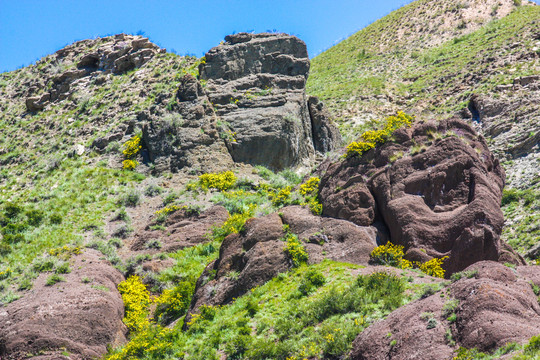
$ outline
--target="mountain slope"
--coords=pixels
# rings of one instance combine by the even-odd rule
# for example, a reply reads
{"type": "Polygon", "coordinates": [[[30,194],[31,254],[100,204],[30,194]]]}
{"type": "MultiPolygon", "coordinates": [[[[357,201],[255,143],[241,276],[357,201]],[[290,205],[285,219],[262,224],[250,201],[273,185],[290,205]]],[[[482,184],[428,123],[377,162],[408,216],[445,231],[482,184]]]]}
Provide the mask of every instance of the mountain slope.
{"type": "Polygon", "coordinates": [[[448,2],[416,1],[376,22],[313,59],[308,91],[322,99],[337,118],[342,132],[349,141],[356,138],[363,129],[376,126],[372,121],[399,110],[404,110],[417,116],[419,120],[456,116],[467,119],[485,136],[491,149],[503,163],[507,176],[507,184],[512,201],[504,202],[507,221],[504,238],[524,254],[538,243],[540,231],[535,224],[539,223],[540,175],[537,169],[540,162],[540,80],[537,76],[540,72],[540,7],[531,3],[515,6],[519,2],[507,1],[480,2],[476,1],[448,2]],[[446,27],[450,23],[456,24],[456,19],[460,19],[457,28],[446,27]],[[418,22],[423,15],[428,21],[418,22]]]}

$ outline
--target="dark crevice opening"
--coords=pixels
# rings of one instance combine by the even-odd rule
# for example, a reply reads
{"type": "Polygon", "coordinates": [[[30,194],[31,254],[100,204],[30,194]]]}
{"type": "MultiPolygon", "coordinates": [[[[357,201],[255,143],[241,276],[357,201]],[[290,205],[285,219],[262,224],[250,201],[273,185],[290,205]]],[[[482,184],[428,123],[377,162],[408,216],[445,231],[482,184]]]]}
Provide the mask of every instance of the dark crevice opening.
{"type": "Polygon", "coordinates": [[[480,116],[480,112],[478,110],[474,101],[472,100],[470,100],[468,104],[468,109],[471,113],[473,122],[479,123],[481,120],[480,116]]]}

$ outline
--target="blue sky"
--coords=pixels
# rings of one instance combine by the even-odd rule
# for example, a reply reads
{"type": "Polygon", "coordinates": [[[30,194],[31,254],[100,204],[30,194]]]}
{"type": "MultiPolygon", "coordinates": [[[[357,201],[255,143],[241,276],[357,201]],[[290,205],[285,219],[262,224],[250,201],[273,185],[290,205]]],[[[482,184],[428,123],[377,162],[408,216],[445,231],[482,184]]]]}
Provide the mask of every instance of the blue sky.
{"type": "Polygon", "coordinates": [[[141,32],[156,44],[181,54],[193,54],[199,56],[220,42],[227,34],[244,31],[262,32],[272,30],[294,34],[306,42],[311,58],[379,18],[410,2],[410,0],[268,0],[180,0],[174,1],[144,0],[90,0],[0,0],[0,72],[13,70],[31,63],[75,41],[124,32],[134,34],[141,32]]]}
{"type": "Polygon", "coordinates": [[[141,31],[154,42],[169,50],[173,49],[180,54],[192,54],[201,56],[212,47],[218,45],[225,35],[235,32],[248,31],[262,32],[268,30],[291,33],[305,41],[311,57],[377,19],[411,1],[409,0],[345,0],[341,1],[299,0],[196,0],[165,1],[155,0],[104,1],[100,0],[83,1],[79,0],[0,0],[0,72],[9,71],[34,62],[38,59],[55,51],[74,41],[125,32],[134,34],[141,31]]]}

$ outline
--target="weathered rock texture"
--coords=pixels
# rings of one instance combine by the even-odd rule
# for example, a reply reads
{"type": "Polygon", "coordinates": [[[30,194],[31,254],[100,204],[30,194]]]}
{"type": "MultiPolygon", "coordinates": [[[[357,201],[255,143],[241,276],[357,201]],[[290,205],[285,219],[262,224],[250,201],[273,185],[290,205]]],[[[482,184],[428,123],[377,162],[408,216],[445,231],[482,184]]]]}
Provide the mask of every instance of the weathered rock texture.
{"type": "Polygon", "coordinates": [[[437,123],[420,123],[411,129],[401,129],[394,134],[395,139],[367,152],[361,157],[355,156],[331,165],[321,181],[320,192],[324,215],[345,219],[362,226],[368,226],[378,219],[382,219],[390,231],[391,241],[404,247],[410,260],[425,261],[433,257],[449,256],[444,265],[448,276],[480,260],[497,260],[503,255],[504,260],[520,263],[520,259],[512,254],[510,249],[501,245],[500,235],[504,221],[500,206],[505,174],[497,160],[490,152],[484,139],[463,121],[451,119],[437,123]]]}
{"type": "Polygon", "coordinates": [[[466,270],[475,275],[471,278],[464,277],[444,290],[429,297],[409,304],[393,312],[385,319],[368,327],[354,341],[351,359],[357,360],[408,359],[452,359],[455,351],[460,347],[476,348],[482,351],[492,351],[511,342],[526,343],[531,337],[540,333],[540,307],[536,296],[532,288],[531,282],[537,285],[540,278],[540,267],[518,267],[517,272],[496,262],[482,261],[471,266],[466,270]],[[453,313],[457,314],[455,322],[451,322],[446,319],[453,313]],[[433,318],[432,325],[428,327],[429,318],[433,318]],[[450,345],[450,340],[455,341],[455,345],[450,345]],[[450,306],[453,300],[455,306],[450,306]]]}
{"type": "MultiPolygon", "coordinates": [[[[55,76],[51,79],[53,84],[51,90],[37,97],[27,97],[26,102],[27,110],[33,112],[41,110],[48,104],[63,100],[69,97],[72,93],[71,89],[72,85],[81,79],[99,73],[107,74],[112,73],[117,74],[125,72],[141,66],[150,60],[154,55],[161,50],[158,46],[139,36],[133,36],[120,34],[108,39],[112,40],[97,47],[93,52],[85,54],[79,61],[76,69],[69,69],[55,76]]],[[[80,45],[88,48],[89,42],[98,43],[98,40],[85,40],[64,48],[56,52],[57,60],[67,61],[71,58],[77,57],[80,53],[80,45]]]]}
{"type": "Polygon", "coordinates": [[[537,164],[540,160],[540,101],[540,75],[515,78],[513,85],[501,85],[497,87],[497,96],[489,95],[475,95],[471,98],[468,108],[462,111],[462,116],[470,120],[486,138],[490,139],[490,149],[501,159],[514,161],[513,165],[507,167],[509,171],[507,183],[509,187],[518,188],[527,188],[540,177],[537,164]]]}
{"type": "Polygon", "coordinates": [[[179,210],[169,216],[164,224],[165,230],[151,230],[150,226],[156,223],[149,224],[144,231],[137,233],[129,248],[133,251],[143,251],[147,252],[152,250],[164,252],[172,252],[190,246],[194,246],[207,241],[213,227],[220,227],[229,215],[226,209],[221,206],[215,206],[200,214],[184,210],[179,210]],[[157,250],[153,244],[158,241],[160,248],[157,250]]]}
{"type": "Polygon", "coordinates": [[[17,360],[27,358],[27,354],[46,353],[45,359],[63,359],[60,355],[63,351],[69,352],[71,360],[96,358],[106,353],[108,345],[117,346],[125,342],[126,328],[122,322],[124,307],[121,297],[116,288],[117,284],[123,280],[123,276],[106,261],[100,259],[101,254],[93,250],[87,250],[72,261],[70,274],[61,275],[67,280],[51,286],[44,285],[49,274],[43,273],[35,280],[33,288],[20,299],[0,309],[0,358],[17,360]],[[84,277],[91,279],[91,283],[82,283],[84,277]]]}
{"type": "Polygon", "coordinates": [[[176,95],[176,102],[169,107],[173,113],[165,117],[158,114],[145,114],[145,124],[143,128],[143,139],[148,151],[150,161],[154,163],[157,171],[178,171],[182,169],[195,169],[211,171],[230,169],[233,162],[225,144],[218,131],[216,115],[199,81],[191,75],[187,74],[181,80],[176,95]]]}
{"type": "Polygon", "coordinates": [[[205,62],[200,67],[201,78],[206,81],[209,100],[216,109],[221,121],[221,130],[234,161],[264,165],[277,170],[307,162],[314,157],[315,151],[324,152],[331,150],[340,142],[339,133],[322,109],[322,104],[313,98],[308,106],[305,89],[310,64],[305,44],[296,37],[283,34],[255,34],[242,33],[225,37],[225,43],[210,50],[205,56],[205,62]]]}
{"type": "Polygon", "coordinates": [[[291,206],[281,209],[280,214],[275,213],[259,218],[254,218],[247,221],[243,233],[229,235],[221,245],[219,258],[209,265],[198,280],[191,306],[190,313],[194,312],[201,304],[214,305],[225,304],[242,295],[250,289],[263,284],[281,272],[287,272],[293,265],[285,252],[284,225],[289,225],[289,230],[303,241],[311,263],[317,263],[326,258],[337,261],[344,261],[359,264],[368,264],[369,255],[376,245],[377,231],[375,227],[359,227],[347,221],[315,216],[307,209],[299,206],[291,206]],[[232,272],[239,276],[229,276],[232,272]]]}

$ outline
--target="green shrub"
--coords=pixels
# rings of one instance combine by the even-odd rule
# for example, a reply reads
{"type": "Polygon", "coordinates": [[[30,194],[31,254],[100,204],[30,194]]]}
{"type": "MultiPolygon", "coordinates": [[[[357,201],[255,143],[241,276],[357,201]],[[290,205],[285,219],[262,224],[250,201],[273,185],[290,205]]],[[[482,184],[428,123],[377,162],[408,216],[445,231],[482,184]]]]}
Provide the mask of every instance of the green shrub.
{"type": "Polygon", "coordinates": [[[61,215],[57,213],[50,215],[49,220],[50,224],[54,225],[58,225],[61,224],[63,219],[61,215]]]}
{"type": "Polygon", "coordinates": [[[288,233],[285,238],[286,244],[284,250],[292,262],[293,266],[297,267],[304,263],[308,262],[308,254],[305,249],[301,241],[299,240],[297,235],[290,233],[288,233]]]}
{"type": "Polygon", "coordinates": [[[26,212],[25,214],[27,218],[27,221],[30,226],[32,226],[36,227],[40,225],[44,217],[44,213],[42,211],[33,209],[26,212]]]}
{"type": "Polygon", "coordinates": [[[127,193],[120,197],[117,204],[122,205],[128,207],[133,207],[137,206],[140,202],[140,194],[137,190],[133,189],[130,189],[127,193]]]}
{"type": "Polygon", "coordinates": [[[304,296],[309,294],[316,289],[325,284],[326,280],[324,276],[321,272],[316,270],[310,269],[304,276],[297,290],[304,296]]]}
{"type": "Polygon", "coordinates": [[[159,186],[155,184],[151,184],[147,186],[144,192],[145,195],[151,197],[153,197],[161,194],[164,190],[164,189],[159,186]]]}
{"type": "Polygon", "coordinates": [[[540,335],[531,338],[528,343],[524,348],[524,354],[531,355],[536,355],[540,353],[540,335]]]}
{"type": "Polygon", "coordinates": [[[55,270],[56,274],[67,274],[71,272],[71,270],[68,262],[65,262],[55,268],[57,269],[55,270]]]}
{"type": "Polygon", "coordinates": [[[65,281],[65,278],[57,274],[53,274],[47,278],[45,285],[47,286],[51,286],[59,282],[61,282],[65,281]]]}
{"type": "Polygon", "coordinates": [[[9,219],[15,219],[23,210],[23,208],[17,204],[15,203],[9,202],[4,205],[4,215],[9,219]]]}
{"type": "Polygon", "coordinates": [[[194,283],[184,281],[180,283],[171,290],[166,290],[154,301],[157,305],[154,316],[156,320],[163,324],[167,324],[183,316],[187,310],[190,304],[191,298],[194,292],[194,283]]]}
{"type": "Polygon", "coordinates": [[[4,242],[0,242],[0,256],[4,256],[8,255],[11,251],[12,250],[10,245],[4,242]]]}

